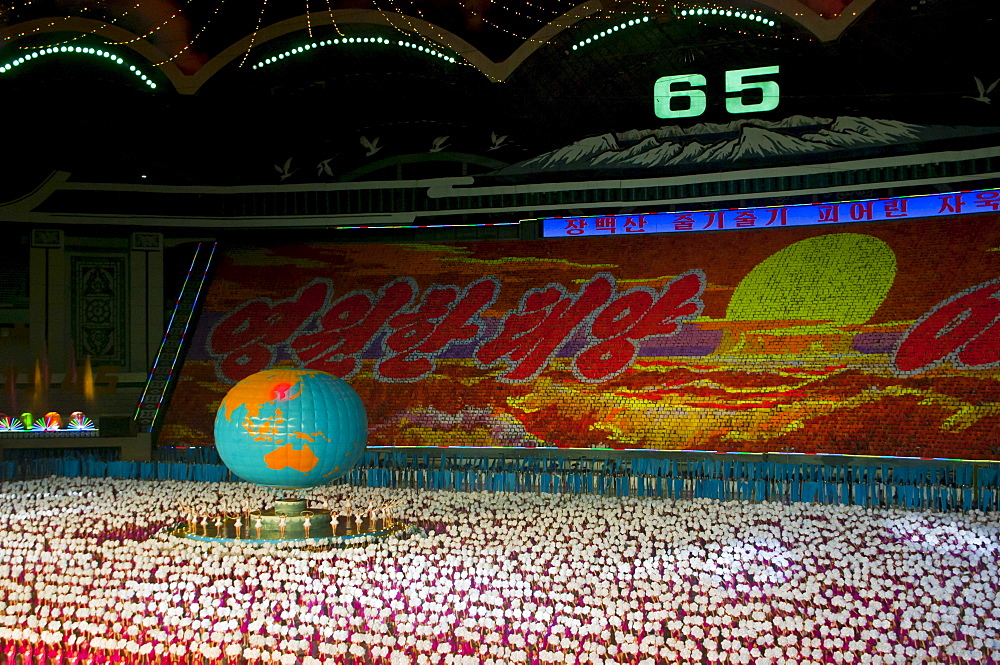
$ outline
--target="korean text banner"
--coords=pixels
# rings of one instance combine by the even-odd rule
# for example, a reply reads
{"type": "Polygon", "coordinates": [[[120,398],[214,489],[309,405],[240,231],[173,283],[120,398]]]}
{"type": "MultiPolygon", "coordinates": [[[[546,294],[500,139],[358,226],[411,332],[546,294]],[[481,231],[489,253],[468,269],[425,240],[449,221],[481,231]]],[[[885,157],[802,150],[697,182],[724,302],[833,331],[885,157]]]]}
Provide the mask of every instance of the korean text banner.
{"type": "Polygon", "coordinates": [[[981,212],[997,212],[1000,208],[1000,190],[976,190],[975,191],[856,201],[720,210],[584,217],[556,217],[542,218],[542,232],[545,237],[605,236],[622,233],[631,234],[672,233],[823,225],[950,216],[981,212]]]}
{"type": "Polygon", "coordinates": [[[1000,456],[994,433],[1000,421],[1000,232],[997,214],[832,226],[753,229],[737,234],[698,234],[446,244],[303,244],[228,249],[217,268],[159,442],[168,445],[211,445],[214,414],[230,385],[281,360],[343,376],[358,391],[368,410],[371,445],[552,446],[810,452],[994,459],[1000,456]]]}

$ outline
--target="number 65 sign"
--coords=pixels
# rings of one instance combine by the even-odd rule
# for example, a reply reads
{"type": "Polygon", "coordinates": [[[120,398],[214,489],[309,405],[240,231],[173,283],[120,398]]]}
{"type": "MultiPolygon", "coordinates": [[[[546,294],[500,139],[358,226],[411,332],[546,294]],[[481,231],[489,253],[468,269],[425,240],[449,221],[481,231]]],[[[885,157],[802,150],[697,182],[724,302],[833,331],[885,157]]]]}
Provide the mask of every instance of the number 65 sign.
{"type": "MultiPolygon", "coordinates": [[[[725,71],[725,93],[739,93],[733,96],[727,96],[725,101],[727,113],[734,114],[769,111],[777,108],[779,101],[779,84],[773,80],[745,80],[754,77],[779,74],[779,65],[725,71]],[[752,97],[760,97],[760,101],[752,101],[748,103],[744,96],[746,91],[758,91],[752,97]]],[[[679,118],[700,116],[707,107],[706,93],[698,88],[706,85],[706,77],[700,74],[685,74],[660,77],[654,84],[654,112],[658,118],[679,118]],[[685,85],[689,86],[677,90],[677,86],[685,85]]]]}

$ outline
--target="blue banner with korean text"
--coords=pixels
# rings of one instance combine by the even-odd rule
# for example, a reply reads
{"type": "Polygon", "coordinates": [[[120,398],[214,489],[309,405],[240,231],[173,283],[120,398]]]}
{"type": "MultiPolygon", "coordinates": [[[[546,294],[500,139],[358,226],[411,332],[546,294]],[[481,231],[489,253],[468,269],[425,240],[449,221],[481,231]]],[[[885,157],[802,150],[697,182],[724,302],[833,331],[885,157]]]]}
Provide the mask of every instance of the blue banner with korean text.
{"type": "Polygon", "coordinates": [[[669,233],[819,225],[961,215],[979,212],[997,212],[1000,208],[1000,190],[991,189],[939,194],[842,202],[678,212],[580,217],[542,217],[544,237],[600,236],[616,234],[669,233]]]}

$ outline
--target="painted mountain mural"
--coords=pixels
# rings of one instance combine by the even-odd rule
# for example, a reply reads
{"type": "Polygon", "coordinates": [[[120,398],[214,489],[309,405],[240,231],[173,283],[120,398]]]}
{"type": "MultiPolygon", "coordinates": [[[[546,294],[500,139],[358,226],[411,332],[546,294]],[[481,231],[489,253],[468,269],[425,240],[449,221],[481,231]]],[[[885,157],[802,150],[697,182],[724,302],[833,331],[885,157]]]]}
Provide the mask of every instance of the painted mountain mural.
{"type": "Polygon", "coordinates": [[[845,116],[834,118],[810,117],[796,115],[777,121],[743,119],[727,123],[700,123],[686,128],[673,125],[647,130],[634,130],[593,136],[499,170],[496,175],[521,175],[552,172],[703,166],[718,170],[750,159],[757,166],[763,161],[819,155],[837,158],[899,146],[907,147],[945,139],[951,140],[992,135],[1000,138],[1000,127],[920,125],[892,120],[845,116]]]}

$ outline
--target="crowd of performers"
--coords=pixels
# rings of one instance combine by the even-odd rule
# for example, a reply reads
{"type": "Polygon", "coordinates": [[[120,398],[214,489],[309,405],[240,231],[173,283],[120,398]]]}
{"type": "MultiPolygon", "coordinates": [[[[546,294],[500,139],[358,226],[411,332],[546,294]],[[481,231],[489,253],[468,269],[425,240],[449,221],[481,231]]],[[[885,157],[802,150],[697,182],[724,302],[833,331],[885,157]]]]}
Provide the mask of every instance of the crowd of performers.
{"type": "MultiPolygon", "coordinates": [[[[206,537],[230,537],[261,540],[265,513],[274,514],[267,505],[273,502],[273,498],[261,500],[256,507],[250,499],[244,500],[238,510],[218,512],[218,507],[203,503],[196,506],[186,503],[182,506],[185,532],[191,535],[206,537]]],[[[331,521],[335,535],[356,535],[389,529],[395,524],[394,512],[398,505],[396,501],[380,500],[368,500],[366,507],[354,504],[349,497],[339,502],[332,502],[327,498],[319,498],[314,507],[331,513],[331,521]],[[331,511],[331,505],[340,506],[339,512],[331,511]]],[[[310,509],[302,513],[305,539],[311,537],[312,518],[316,513],[310,509]]],[[[288,515],[280,514],[277,516],[279,532],[277,538],[282,539],[286,537],[288,515]]]]}
{"type": "Polygon", "coordinates": [[[332,487],[315,490],[310,500],[357,505],[397,503],[399,520],[422,526],[424,534],[377,540],[349,549],[298,546],[295,542],[199,541],[172,535],[169,527],[185,520],[184,507],[219,505],[224,515],[258,503],[267,492],[251,485],[55,477],[0,484],[0,665],[298,663],[485,665],[563,663],[658,665],[663,663],[840,664],[995,663],[1000,659],[1000,515],[977,512],[940,513],[807,504],[756,503],[524,493],[428,491],[332,487]]]}

